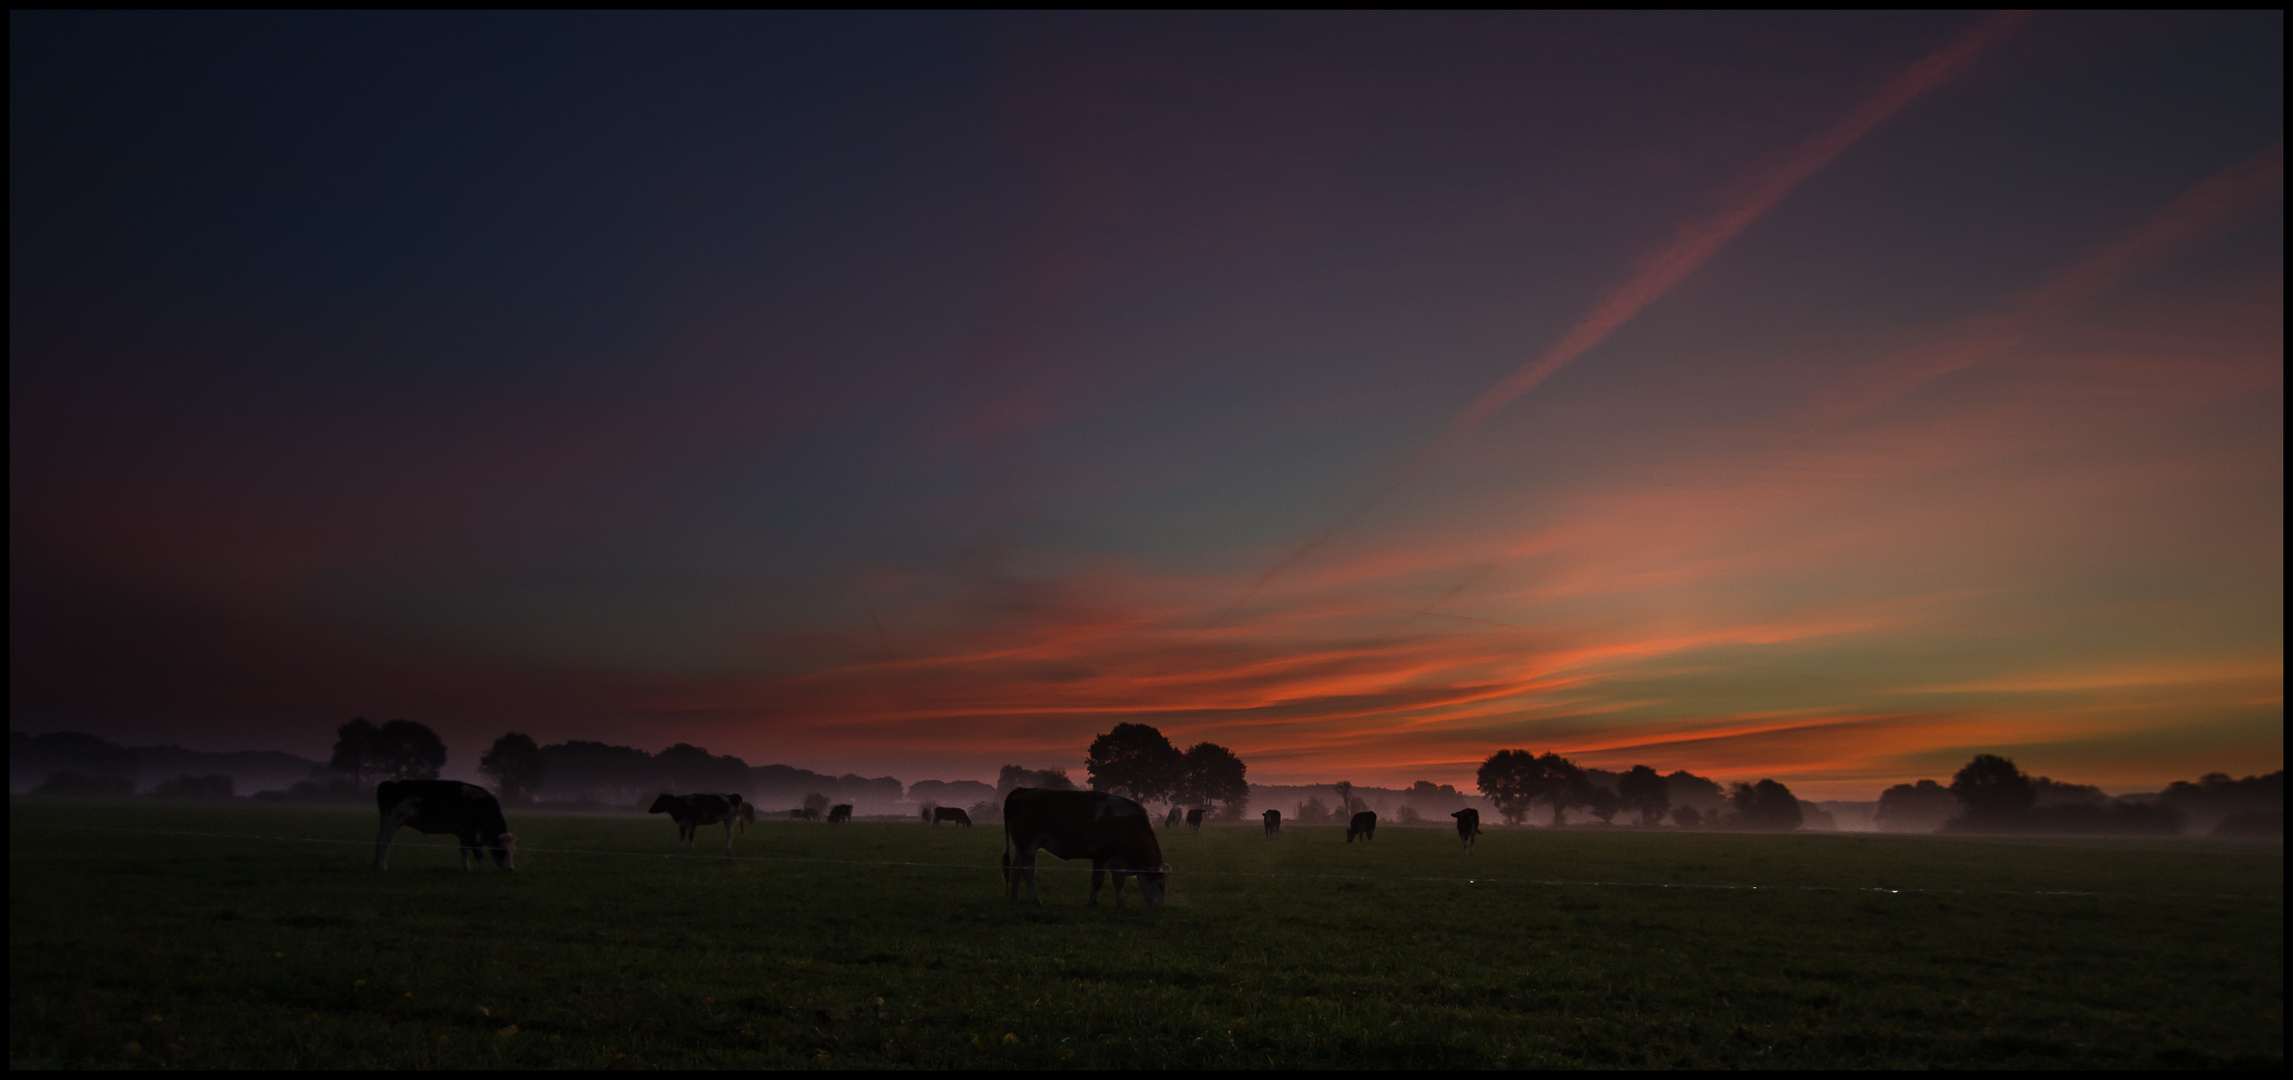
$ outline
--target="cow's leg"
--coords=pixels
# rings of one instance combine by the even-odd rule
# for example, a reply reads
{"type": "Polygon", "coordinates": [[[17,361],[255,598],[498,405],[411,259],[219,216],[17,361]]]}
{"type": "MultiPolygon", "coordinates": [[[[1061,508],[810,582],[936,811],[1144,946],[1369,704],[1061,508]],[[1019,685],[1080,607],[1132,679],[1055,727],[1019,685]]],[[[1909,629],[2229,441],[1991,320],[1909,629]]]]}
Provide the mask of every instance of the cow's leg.
{"type": "MultiPolygon", "coordinates": [[[[1103,861],[1096,861],[1091,872],[1089,906],[1097,906],[1099,893],[1104,882],[1105,874],[1103,861]]],[[[1117,879],[1118,897],[1120,886],[1120,875],[1117,879]]]]}
{"type": "Polygon", "coordinates": [[[1114,903],[1117,908],[1124,907],[1124,898],[1123,891],[1126,880],[1129,875],[1121,871],[1114,871],[1113,876],[1114,903]]]}
{"type": "Polygon", "coordinates": [[[729,851],[732,848],[733,842],[734,823],[729,817],[724,823],[725,835],[725,849],[729,851]]]}
{"type": "Polygon", "coordinates": [[[419,811],[410,798],[382,816],[376,844],[375,865],[376,870],[385,870],[387,850],[395,833],[413,820],[419,811]]]}
{"type": "Polygon", "coordinates": [[[1038,907],[1041,903],[1037,889],[1036,860],[1036,850],[1031,846],[1022,845],[1020,853],[1020,872],[1025,878],[1030,902],[1038,907]]]}

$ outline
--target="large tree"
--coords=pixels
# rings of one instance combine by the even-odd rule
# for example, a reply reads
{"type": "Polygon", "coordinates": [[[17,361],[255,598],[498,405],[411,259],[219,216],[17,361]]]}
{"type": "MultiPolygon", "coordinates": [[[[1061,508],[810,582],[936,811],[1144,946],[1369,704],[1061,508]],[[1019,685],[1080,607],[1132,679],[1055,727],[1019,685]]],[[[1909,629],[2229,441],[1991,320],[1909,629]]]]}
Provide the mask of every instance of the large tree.
{"type": "Polygon", "coordinates": [[[1669,784],[1665,777],[1647,765],[1636,765],[1617,778],[1617,795],[1623,810],[1639,812],[1643,826],[1653,827],[1660,824],[1670,809],[1669,784]]]}
{"type": "Polygon", "coordinates": [[[1557,828],[1565,824],[1565,811],[1571,807],[1590,806],[1593,787],[1579,766],[1555,753],[1548,752],[1536,759],[1545,776],[1545,796],[1552,809],[1552,826],[1557,828]]]}
{"type": "Polygon", "coordinates": [[[494,779],[502,801],[514,804],[530,801],[538,791],[544,775],[544,762],[540,747],[531,737],[521,733],[508,733],[498,738],[480,758],[479,770],[494,779]]]}
{"type": "Polygon", "coordinates": [[[1479,767],[1476,777],[1479,790],[1491,799],[1500,815],[1509,823],[1518,824],[1525,818],[1533,801],[1546,795],[1549,782],[1544,768],[1535,755],[1525,750],[1509,749],[1496,752],[1479,767]]]}
{"type": "Polygon", "coordinates": [[[1803,823],[1803,812],[1796,797],[1782,784],[1772,779],[1763,779],[1756,784],[1736,783],[1729,800],[1739,826],[1752,830],[1787,832],[1797,829],[1803,823]]]}
{"type": "Polygon", "coordinates": [[[2017,825],[2029,817],[2036,800],[2036,792],[2030,779],[2009,759],[1995,755],[1979,754],[1956,773],[1949,788],[1965,809],[1964,819],[1967,825],[1976,828],[2005,828],[2017,825]]]}
{"type": "Polygon", "coordinates": [[[436,779],[448,756],[442,740],[427,726],[402,719],[389,721],[378,727],[361,717],[338,727],[338,736],[328,768],[350,775],[361,783],[371,778],[396,779],[436,779]]]}
{"type": "Polygon", "coordinates": [[[1086,757],[1086,767],[1092,789],[1117,793],[1142,802],[1171,798],[1183,777],[1183,755],[1158,729],[1146,724],[1121,723],[1092,741],[1086,757]]]}
{"type": "Polygon", "coordinates": [[[1215,810],[1212,816],[1224,819],[1237,819],[1246,811],[1249,797],[1245,763],[1230,749],[1210,742],[1202,742],[1186,750],[1183,756],[1182,799],[1192,805],[1215,810]]]}

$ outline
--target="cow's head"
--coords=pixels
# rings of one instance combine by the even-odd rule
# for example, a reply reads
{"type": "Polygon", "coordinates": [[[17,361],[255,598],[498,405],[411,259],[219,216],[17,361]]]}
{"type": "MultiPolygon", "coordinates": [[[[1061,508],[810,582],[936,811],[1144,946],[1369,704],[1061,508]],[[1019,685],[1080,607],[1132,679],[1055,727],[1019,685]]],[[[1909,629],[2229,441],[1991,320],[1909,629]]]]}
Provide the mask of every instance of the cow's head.
{"type": "Polygon", "coordinates": [[[490,838],[487,843],[487,847],[498,866],[505,870],[514,870],[514,858],[518,838],[512,833],[505,831],[497,836],[490,838]]]}
{"type": "Polygon", "coordinates": [[[663,793],[658,795],[648,812],[655,814],[670,812],[675,804],[673,796],[663,793]]]}
{"type": "Polygon", "coordinates": [[[1152,908],[1162,908],[1166,900],[1168,874],[1170,869],[1166,863],[1154,870],[1138,872],[1138,877],[1141,893],[1146,903],[1152,908]]]}

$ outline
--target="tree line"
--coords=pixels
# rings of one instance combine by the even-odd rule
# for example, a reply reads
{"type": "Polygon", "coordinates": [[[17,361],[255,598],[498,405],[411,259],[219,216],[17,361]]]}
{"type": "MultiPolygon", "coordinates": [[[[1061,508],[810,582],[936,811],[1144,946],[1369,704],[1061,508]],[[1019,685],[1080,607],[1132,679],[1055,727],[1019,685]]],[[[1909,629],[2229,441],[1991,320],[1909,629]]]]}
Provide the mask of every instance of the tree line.
{"type": "Polygon", "coordinates": [[[1931,779],[1896,785],[1882,793],[1875,820],[1886,831],[1973,833],[2039,833],[2073,835],[2179,835],[2193,831],[2222,837],[2257,838],[2283,835],[2283,771],[2238,780],[2221,773],[2208,774],[2195,782],[2175,781],[2151,800],[2113,800],[2095,786],[2065,783],[2025,773],[2009,758],[1981,753],[1956,772],[1948,786],[1931,779]]]}
{"type": "Polygon", "coordinates": [[[1568,811],[1581,808],[1606,825],[1620,814],[1637,814],[1643,827],[1656,827],[1668,820],[1682,827],[1716,826],[1761,831],[1788,831],[1799,828],[1808,819],[1808,811],[1784,784],[1772,779],[1736,783],[1726,789],[1719,811],[1707,813],[1691,805],[1674,805],[1682,787],[1702,788],[1718,795],[1722,790],[1714,781],[1679,770],[1667,776],[1646,765],[1635,765],[1615,776],[1613,788],[1595,782],[1591,772],[1557,753],[1511,749],[1494,752],[1476,771],[1476,784],[1507,824],[1521,824],[1540,801],[1550,810],[1552,826],[1563,825],[1568,811]]]}

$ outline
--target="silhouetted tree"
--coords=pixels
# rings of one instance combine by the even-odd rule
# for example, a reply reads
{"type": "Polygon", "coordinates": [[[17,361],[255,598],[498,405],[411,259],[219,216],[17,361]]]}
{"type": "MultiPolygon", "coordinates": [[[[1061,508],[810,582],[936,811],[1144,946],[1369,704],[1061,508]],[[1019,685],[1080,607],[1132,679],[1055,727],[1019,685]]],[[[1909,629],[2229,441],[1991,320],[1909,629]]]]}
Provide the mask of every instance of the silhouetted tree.
{"type": "Polygon", "coordinates": [[[338,727],[336,740],[328,764],[329,769],[349,776],[361,784],[377,769],[374,763],[378,748],[379,728],[361,716],[338,727]]]}
{"type": "Polygon", "coordinates": [[[1565,811],[1571,807],[1588,805],[1593,788],[1579,766],[1555,753],[1548,752],[1536,759],[1546,776],[1546,797],[1553,811],[1552,826],[1558,828],[1565,824],[1565,811]]]}
{"type": "Polygon", "coordinates": [[[1065,770],[1057,768],[1034,770],[1015,765],[1006,765],[1001,768],[996,788],[998,802],[1012,790],[1022,787],[1056,790],[1075,790],[1075,786],[1065,770]]]}
{"type": "Polygon", "coordinates": [[[1950,789],[1931,779],[1923,779],[1914,784],[1897,784],[1882,792],[1874,817],[1881,830],[1892,832],[1932,832],[1938,830],[1960,808],[1957,799],[1950,789]]]}
{"type": "Polygon", "coordinates": [[[532,738],[521,733],[508,733],[499,737],[480,758],[479,771],[495,779],[500,798],[504,803],[519,804],[529,802],[538,790],[545,774],[541,748],[532,738]]]}
{"type": "Polygon", "coordinates": [[[1729,798],[1740,827],[1764,831],[1792,831],[1803,823],[1803,814],[1799,802],[1786,786],[1771,779],[1763,779],[1756,784],[1736,783],[1729,798]]]}
{"type": "Polygon", "coordinates": [[[1122,723],[1094,739],[1087,752],[1086,766],[1092,789],[1117,793],[1142,802],[1170,798],[1182,777],[1184,755],[1157,729],[1145,724],[1122,723]]]}
{"type": "Polygon", "coordinates": [[[1205,808],[1207,815],[1216,806],[1215,818],[1236,819],[1246,810],[1249,797],[1245,763],[1230,749],[1210,742],[1202,742],[1186,750],[1183,756],[1183,775],[1180,787],[1183,801],[1191,805],[1205,808]]]}
{"type": "Polygon", "coordinates": [[[803,796],[802,807],[806,820],[816,820],[824,816],[830,807],[831,801],[827,795],[815,792],[803,796]]]}
{"type": "Polygon", "coordinates": [[[1339,804],[1336,815],[1341,818],[1348,818],[1357,811],[1356,801],[1353,796],[1354,785],[1349,781],[1338,781],[1331,785],[1339,804]]]}
{"type": "Polygon", "coordinates": [[[1622,807],[1617,794],[1607,789],[1594,787],[1588,798],[1588,807],[1592,814],[1604,824],[1609,824],[1622,807]]]}
{"type": "Polygon", "coordinates": [[[1328,824],[1332,815],[1328,807],[1316,796],[1309,796],[1307,800],[1296,805],[1295,822],[1301,825],[1309,825],[1328,824]]]}
{"type": "Polygon", "coordinates": [[[1647,765],[1635,765],[1619,777],[1617,783],[1617,796],[1623,809],[1640,813],[1644,827],[1660,825],[1670,808],[1668,793],[1669,785],[1666,778],[1647,765]]]}
{"type": "Polygon", "coordinates": [[[1673,810],[1672,819],[1678,826],[1685,828],[1697,828],[1702,822],[1702,815],[1693,806],[1683,806],[1673,810]]]}
{"type": "Polygon", "coordinates": [[[2008,758],[1981,753],[1955,774],[1950,789],[1964,808],[1964,827],[1976,829],[2010,829],[2022,827],[2034,806],[2036,794],[2030,779],[2008,758]]]}
{"type": "Polygon", "coordinates": [[[2239,820],[2230,833],[2241,836],[2268,836],[2273,828],[2281,835],[2284,806],[2284,771],[2235,779],[2224,773],[2210,773],[2193,782],[2176,780],[2160,794],[2160,802],[2178,811],[2198,830],[2216,834],[2221,824],[2234,817],[2239,820]],[[2279,823],[2272,827],[2264,820],[2273,815],[2279,823]]]}
{"type": "Polygon", "coordinates": [[[1545,795],[1550,782],[1545,769],[1535,756],[1527,750],[1509,749],[1496,752],[1478,768],[1476,778],[1478,789],[1491,800],[1500,815],[1510,824],[1519,824],[1527,814],[1533,801],[1545,795]]]}
{"type": "Polygon", "coordinates": [[[350,775],[362,784],[370,779],[436,779],[448,756],[442,740],[427,726],[402,719],[389,721],[378,727],[361,717],[338,727],[338,737],[328,768],[350,775]]]}

